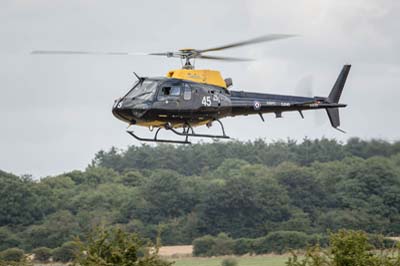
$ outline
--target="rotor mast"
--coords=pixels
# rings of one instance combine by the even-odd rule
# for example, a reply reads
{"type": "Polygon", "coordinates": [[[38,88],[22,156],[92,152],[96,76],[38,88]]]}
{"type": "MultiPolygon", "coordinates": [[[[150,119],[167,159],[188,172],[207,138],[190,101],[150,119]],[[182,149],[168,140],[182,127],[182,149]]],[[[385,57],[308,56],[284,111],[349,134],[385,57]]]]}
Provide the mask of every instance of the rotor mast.
{"type": "Polygon", "coordinates": [[[185,63],[182,67],[182,69],[194,69],[194,64],[192,65],[190,61],[190,58],[189,57],[185,57],[185,59],[184,57],[185,63]]]}

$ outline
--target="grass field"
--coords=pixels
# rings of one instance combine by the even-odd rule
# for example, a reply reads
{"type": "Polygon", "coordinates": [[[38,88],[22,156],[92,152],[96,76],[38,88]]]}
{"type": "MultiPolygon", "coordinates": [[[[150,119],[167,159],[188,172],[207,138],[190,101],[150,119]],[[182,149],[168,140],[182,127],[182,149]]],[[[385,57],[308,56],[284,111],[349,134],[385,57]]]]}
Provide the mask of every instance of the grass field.
{"type": "MultiPolygon", "coordinates": [[[[270,255],[272,256],[265,256],[243,257],[238,257],[236,258],[238,262],[238,266],[284,266],[286,261],[288,257],[284,255],[282,256],[276,256],[270,255]]],[[[220,266],[222,261],[225,257],[206,258],[192,257],[186,257],[188,258],[171,259],[167,259],[176,262],[172,266],[220,266]]],[[[48,264],[33,264],[36,266],[66,266],[66,264],[50,263],[48,264]]]]}
{"type": "MultiPolygon", "coordinates": [[[[265,256],[243,257],[238,257],[236,258],[238,262],[238,266],[284,266],[286,261],[287,261],[288,257],[283,255],[284,256],[265,256]]],[[[187,257],[189,258],[171,259],[171,261],[175,261],[174,266],[220,266],[222,261],[226,257],[207,258],[203,258],[187,257]]]]}

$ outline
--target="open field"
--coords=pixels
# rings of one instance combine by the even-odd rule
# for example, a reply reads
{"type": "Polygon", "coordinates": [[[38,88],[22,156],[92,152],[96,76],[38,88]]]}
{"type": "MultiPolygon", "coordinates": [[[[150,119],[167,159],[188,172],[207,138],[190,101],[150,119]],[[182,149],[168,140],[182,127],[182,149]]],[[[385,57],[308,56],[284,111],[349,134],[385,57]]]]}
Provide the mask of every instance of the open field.
{"type": "MultiPolygon", "coordinates": [[[[182,245],[180,246],[165,246],[161,247],[159,251],[159,255],[165,259],[170,261],[174,261],[174,266],[220,266],[223,259],[230,256],[212,257],[192,257],[193,245],[182,245]]],[[[238,266],[284,266],[287,260],[289,255],[287,254],[282,255],[268,254],[269,255],[251,256],[247,256],[235,257],[238,262],[238,266]]],[[[55,263],[41,264],[39,263],[34,266],[65,266],[66,264],[55,263]]]]}
{"type": "MultiPolygon", "coordinates": [[[[174,266],[219,266],[224,258],[226,258],[229,256],[221,257],[205,257],[207,258],[199,257],[192,257],[193,246],[189,245],[183,246],[167,246],[161,247],[158,254],[170,261],[175,261],[174,266]]],[[[271,255],[255,256],[250,256],[234,257],[237,259],[239,266],[284,266],[288,258],[288,255],[279,255],[269,254],[271,255]]]]}
{"type": "Polygon", "coordinates": [[[57,263],[44,263],[46,264],[40,263],[34,263],[34,266],[67,266],[67,264],[57,263]]]}
{"type": "MultiPolygon", "coordinates": [[[[267,255],[265,256],[254,256],[236,257],[238,262],[238,266],[284,266],[286,261],[287,261],[288,255],[267,255]]],[[[174,259],[170,258],[167,260],[176,262],[172,266],[220,266],[223,259],[228,257],[199,258],[201,257],[188,257],[184,258],[180,258],[174,259]]],[[[35,266],[64,266],[67,264],[52,263],[47,264],[35,264],[35,266]]]]}
{"type": "Polygon", "coordinates": [[[163,257],[176,257],[191,256],[193,251],[193,246],[191,245],[178,245],[176,246],[164,246],[160,247],[159,252],[158,254],[163,257]]]}
{"type": "MultiPolygon", "coordinates": [[[[236,257],[238,262],[238,266],[284,266],[286,261],[287,261],[288,257],[287,255],[269,255],[265,256],[254,256],[236,257]]],[[[174,266],[220,266],[222,261],[225,257],[202,258],[196,257],[187,257],[189,258],[172,259],[168,259],[171,261],[175,261],[174,266]]]]}

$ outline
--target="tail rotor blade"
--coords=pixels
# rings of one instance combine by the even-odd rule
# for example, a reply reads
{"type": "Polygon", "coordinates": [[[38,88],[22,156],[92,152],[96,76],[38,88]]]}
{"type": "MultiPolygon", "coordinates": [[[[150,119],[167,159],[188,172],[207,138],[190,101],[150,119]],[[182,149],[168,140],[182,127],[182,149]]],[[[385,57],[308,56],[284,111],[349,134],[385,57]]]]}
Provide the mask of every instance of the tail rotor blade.
{"type": "MultiPolygon", "coordinates": [[[[314,76],[310,74],[311,75],[307,75],[300,79],[295,88],[296,95],[309,97],[313,97],[315,95],[314,90],[314,76]]],[[[315,110],[313,111],[312,112],[313,121],[315,125],[315,126],[320,127],[326,123],[327,122],[326,115],[324,111],[325,110],[315,110]]]]}
{"type": "Polygon", "coordinates": [[[312,75],[308,75],[306,76],[305,76],[299,80],[295,88],[295,90],[296,94],[300,96],[313,97],[314,95],[313,86],[314,82],[314,78],[312,75]]]}

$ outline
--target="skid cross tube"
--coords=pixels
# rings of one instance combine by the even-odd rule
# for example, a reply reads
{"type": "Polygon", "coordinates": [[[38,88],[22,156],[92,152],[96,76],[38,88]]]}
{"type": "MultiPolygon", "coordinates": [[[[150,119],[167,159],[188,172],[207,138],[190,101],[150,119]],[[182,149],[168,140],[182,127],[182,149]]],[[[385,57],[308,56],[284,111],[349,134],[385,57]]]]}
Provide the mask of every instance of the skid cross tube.
{"type": "Polygon", "coordinates": [[[134,137],[136,139],[140,141],[153,142],[171,143],[180,144],[192,144],[187,139],[183,141],[177,140],[159,139],[157,139],[157,135],[159,131],[162,128],[159,128],[156,133],[155,137],[153,138],[143,138],[138,136],[132,131],[127,131],[127,133],[134,137]]]}
{"type": "Polygon", "coordinates": [[[187,123],[186,124],[187,129],[184,128],[183,133],[179,132],[172,127],[168,126],[166,126],[166,129],[171,131],[180,136],[193,137],[199,137],[212,138],[216,138],[229,139],[230,137],[226,135],[224,128],[224,127],[221,121],[217,119],[213,120],[216,121],[220,124],[222,131],[222,135],[217,135],[203,134],[199,134],[195,133],[191,125],[187,123]],[[190,129],[192,133],[189,133],[189,129],[190,129]]]}
{"type": "Polygon", "coordinates": [[[188,133],[183,133],[179,132],[172,128],[168,130],[170,130],[174,133],[180,136],[195,137],[213,138],[220,138],[229,139],[230,137],[226,135],[212,135],[206,134],[188,133]]]}
{"type": "Polygon", "coordinates": [[[133,132],[128,130],[127,133],[134,137],[136,139],[140,141],[153,142],[162,142],[166,143],[185,144],[191,144],[191,142],[187,140],[190,137],[199,137],[210,138],[229,139],[230,137],[225,134],[224,126],[223,126],[222,122],[217,119],[213,120],[216,121],[220,124],[222,131],[222,135],[199,134],[195,133],[192,126],[188,123],[185,123],[182,132],[180,132],[173,128],[170,124],[166,124],[164,127],[165,130],[169,130],[175,134],[179,136],[184,136],[186,140],[178,140],[162,139],[158,139],[158,134],[161,129],[163,129],[163,127],[159,127],[156,132],[153,138],[144,138],[140,137],[133,132]]]}

